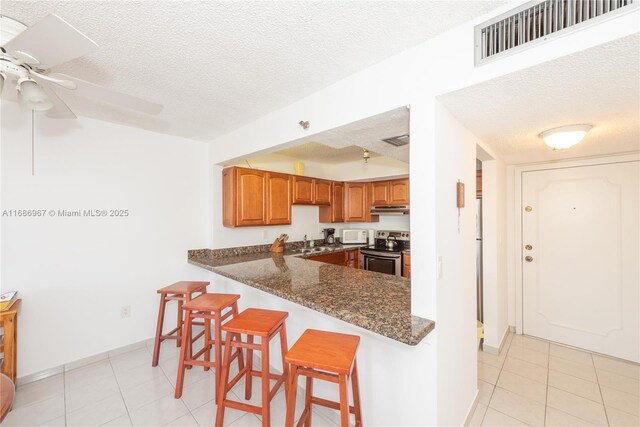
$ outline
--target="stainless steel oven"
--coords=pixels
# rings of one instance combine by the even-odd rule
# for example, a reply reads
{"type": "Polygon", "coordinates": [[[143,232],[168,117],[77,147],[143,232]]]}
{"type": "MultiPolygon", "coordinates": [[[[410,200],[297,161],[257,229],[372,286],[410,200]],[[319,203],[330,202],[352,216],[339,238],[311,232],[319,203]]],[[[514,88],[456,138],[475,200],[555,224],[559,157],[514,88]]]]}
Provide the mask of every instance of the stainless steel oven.
{"type": "Polygon", "coordinates": [[[409,232],[405,231],[390,231],[378,230],[375,235],[375,245],[360,249],[360,268],[366,270],[394,275],[398,277],[402,277],[402,251],[410,248],[410,239],[409,232]]]}
{"type": "Polygon", "coordinates": [[[366,270],[389,274],[401,277],[401,264],[402,256],[400,252],[379,252],[374,249],[373,250],[367,249],[360,249],[360,268],[366,270]]]}

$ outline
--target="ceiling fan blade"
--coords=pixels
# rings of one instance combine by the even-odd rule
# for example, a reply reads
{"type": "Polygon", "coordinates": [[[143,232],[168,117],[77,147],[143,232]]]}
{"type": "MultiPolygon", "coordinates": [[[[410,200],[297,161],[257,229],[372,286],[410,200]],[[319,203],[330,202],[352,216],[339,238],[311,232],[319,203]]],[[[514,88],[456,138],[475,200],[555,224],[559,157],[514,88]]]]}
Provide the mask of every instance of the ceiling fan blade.
{"type": "Polygon", "coordinates": [[[162,111],[163,106],[131,95],[119,92],[70,76],[64,74],[56,73],[48,76],[52,78],[71,81],[77,85],[77,93],[84,97],[120,106],[148,114],[157,115],[162,111]]]}
{"type": "Polygon", "coordinates": [[[51,100],[54,105],[52,108],[46,111],[46,116],[50,118],[59,119],[73,119],[77,118],[70,108],[57,95],[47,84],[40,81],[38,81],[40,88],[46,93],[47,97],[51,100]]]}
{"type": "Polygon", "coordinates": [[[29,70],[29,74],[37,80],[39,79],[47,81],[62,87],[66,89],[73,90],[77,89],[77,85],[73,82],[69,80],[64,80],[53,78],[49,76],[39,73],[33,70],[29,70]]]}
{"type": "Polygon", "coordinates": [[[39,61],[38,67],[46,69],[84,55],[96,49],[98,45],[75,28],[57,16],[50,14],[35,24],[29,27],[9,41],[4,47],[9,54],[15,51],[23,52],[39,61]]]}

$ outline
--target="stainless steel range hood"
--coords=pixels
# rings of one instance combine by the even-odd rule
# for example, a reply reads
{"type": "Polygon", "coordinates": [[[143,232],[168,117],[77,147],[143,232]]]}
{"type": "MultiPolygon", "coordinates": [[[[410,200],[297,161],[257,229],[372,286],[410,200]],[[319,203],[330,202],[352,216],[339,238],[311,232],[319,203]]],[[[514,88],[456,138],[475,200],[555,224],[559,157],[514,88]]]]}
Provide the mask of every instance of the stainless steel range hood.
{"type": "Polygon", "coordinates": [[[372,206],[371,211],[371,215],[385,215],[394,216],[409,215],[410,210],[408,205],[396,205],[394,206],[372,206]]]}

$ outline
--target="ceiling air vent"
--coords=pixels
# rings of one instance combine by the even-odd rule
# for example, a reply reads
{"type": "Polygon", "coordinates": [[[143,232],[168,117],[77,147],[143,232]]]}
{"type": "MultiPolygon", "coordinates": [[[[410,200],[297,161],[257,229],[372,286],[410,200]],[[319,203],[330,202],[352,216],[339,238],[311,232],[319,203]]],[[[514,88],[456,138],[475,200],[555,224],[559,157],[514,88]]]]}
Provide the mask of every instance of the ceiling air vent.
{"type": "Polygon", "coordinates": [[[638,7],[640,0],[546,0],[529,2],[522,6],[483,23],[475,27],[475,65],[479,66],[494,59],[508,55],[517,51],[522,47],[529,47],[557,36],[566,34],[570,31],[577,30],[585,27],[587,23],[594,24],[601,21],[630,11],[638,7]]]}
{"type": "Polygon", "coordinates": [[[387,143],[397,147],[406,145],[410,143],[410,135],[408,134],[404,134],[406,135],[402,135],[388,138],[381,140],[387,143]]]}

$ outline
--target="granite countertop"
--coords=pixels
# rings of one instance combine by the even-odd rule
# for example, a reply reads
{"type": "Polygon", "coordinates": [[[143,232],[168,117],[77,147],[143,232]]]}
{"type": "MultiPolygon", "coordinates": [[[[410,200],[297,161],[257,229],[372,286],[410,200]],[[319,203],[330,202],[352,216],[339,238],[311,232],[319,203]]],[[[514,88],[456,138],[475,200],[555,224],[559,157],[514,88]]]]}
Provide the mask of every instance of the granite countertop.
{"type": "MultiPolygon", "coordinates": [[[[268,253],[268,245],[250,247],[213,250],[205,249],[189,251],[188,262],[226,277],[387,337],[409,345],[416,345],[434,328],[436,322],[410,314],[410,281],[404,278],[305,259],[322,254],[317,252],[303,255],[298,251],[290,249],[281,254],[268,253]]],[[[354,247],[345,246],[332,252],[354,249],[354,247]]]]}

